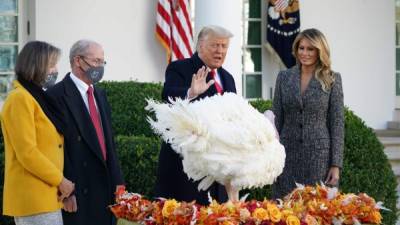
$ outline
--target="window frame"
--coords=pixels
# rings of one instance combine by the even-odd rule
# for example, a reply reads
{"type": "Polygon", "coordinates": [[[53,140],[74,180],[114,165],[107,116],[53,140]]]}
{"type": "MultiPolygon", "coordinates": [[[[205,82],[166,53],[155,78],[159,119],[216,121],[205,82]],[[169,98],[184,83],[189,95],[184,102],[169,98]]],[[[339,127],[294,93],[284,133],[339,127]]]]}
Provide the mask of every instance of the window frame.
{"type": "MultiPolygon", "coordinates": [[[[0,46],[12,46],[16,47],[16,53],[15,58],[16,58],[20,50],[22,42],[22,18],[21,14],[22,12],[21,8],[22,0],[15,0],[16,4],[16,12],[11,13],[9,12],[0,12],[0,16],[13,16],[17,17],[17,31],[16,29],[17,35],[17,41],[15,42],[5,42],[0,40],[0,46]]],[[[9,71],[0,71],[0,84],[5,86],[5,90],[0,90],[0,101],[4,101],[4,100],[8,93],[11,89],[12,85],[12,81],[15,79],[15,75],[14,68],[13,68],[9,71]]]]}
{"type": "Polygon", "coordinates": [[[264,18],[264,11],[263,9],[265,5],[263,1],[260,4],[260,18],[251,18],[246,16],[246,10],[245,3],[249,4],[250,0],[242,0],[242,7],[243,5],[242,14],[242,65],[243,63],[242,72],[242,96],[249,100],[262,99],[264,91],[264,78],[263,74],[264,66],[264,44],[263,44],[265,36],[264,33],[265,32],[264,25],[265,25],[264,18]],[[261,69],[260,71],[256,71],[250,72],[246,71],[246,62],[245,58],[247,49],[259,49],[261,53],[260,63],[261,69]],[[247,44],[246,27],[246,23],[250,25],[250,22],[259,22],[261,27],[260,30],[261,40],[259,44],[247,44]],[[260,86],[261,92],[259,97],[251,98],[247,97],[247,79],[246,79],[248,75],[255,75],[260,76],[261,80],[260,86]]]}

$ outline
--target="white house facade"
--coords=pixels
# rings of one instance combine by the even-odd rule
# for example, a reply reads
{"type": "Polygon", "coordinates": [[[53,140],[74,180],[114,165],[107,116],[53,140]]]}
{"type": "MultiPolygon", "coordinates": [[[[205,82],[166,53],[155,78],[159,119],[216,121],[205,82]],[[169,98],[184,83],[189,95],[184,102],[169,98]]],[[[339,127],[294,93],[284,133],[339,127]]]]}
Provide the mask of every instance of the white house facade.
{"type": "MultiPolygon", "coordinates": [[[[49,42],[61,48],[63,53],[59,66],[61,76],[69,71],[69,48],[76,41],[83,38],[92,39],[102,44],[105,50],[107,64],[104,80],[135,80],[143,82],[163,82],[167,63],[165,50],[155,38],[156,0],[118,0],[114,1],[100,0],[1,0],[0,5],[0,73],[1,78],[0,92],[5,92],[9,78],[12,74],[13,61],[18,50],[29,40],[41,40],[49,42]]],[[[330,45],[333,69],[342,74],[345,104],[374,129],[386,129],[388,121],[396,120],[396,108],[400,108],[400,47],[399,35],[400,27],[395,21],[400,20],[400,0],[375,1],[371,0],[300,0],[301,29],[314,27],[320,29],[326,36],[330,45]]],[[[205,25],[213,24],[222,26],[234,33],[224,67],[234,75],[238,92],[248,98],[261,98],[270,99],[278,71],[283,68],[265,46],[267,0],[192,0],[193,13],[192,18],[195,34],[205,25]],[[259,33],[259,43],[246,43],[249,24],[254,28],[250,31],[259,33]],[[257,15],[249,15],[249,7],[259,8],[257,15]],[[248,57],[249,52],[259,57],[248,57]]]]}

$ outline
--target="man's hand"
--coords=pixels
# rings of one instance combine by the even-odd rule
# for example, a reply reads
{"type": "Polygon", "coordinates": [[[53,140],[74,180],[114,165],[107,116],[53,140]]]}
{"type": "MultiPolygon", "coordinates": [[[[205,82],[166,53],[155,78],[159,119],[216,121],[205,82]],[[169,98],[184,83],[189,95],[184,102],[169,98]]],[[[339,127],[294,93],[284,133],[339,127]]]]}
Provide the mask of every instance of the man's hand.
{"type": "Polygon", "coordinates": [[[334,186],[338,184],[339,178],[339,167],[335,166],[332,166],[329,170],[325,183],[329,185],[330,185],[334,186]]]}
{"type": "Polygon", "coordinates": [[[212,85],[213,85],[215,81],[213,79],[211,80],[207,83],[206,80],[208,74],[210,70],[204,66],[198,70],[196,74],[193,74],[192,80],[191,82],[191,86],[189,90],[189,95],[188,97],[189,99],[194,98],[203,93],[212,85]]]}
{"type": "Polygon", "coordinates": [[[73,195],[69,196],[70,197],[64,199],[63,202],[63,207],[64,211],[69,212],[69,213],[76,212],[77,210],[77,203],[75,195],[73,195]]]}
{"type": "Polygon", "coordinates": [[[71,194],[74,189],[74,183],[73,183],[69,180],[66,178],[64,176],[61,182],[58,187],[58,189],[60,193],[59,197],[58,195],[58,200],[61,201],[66,198],[71,194]]]}

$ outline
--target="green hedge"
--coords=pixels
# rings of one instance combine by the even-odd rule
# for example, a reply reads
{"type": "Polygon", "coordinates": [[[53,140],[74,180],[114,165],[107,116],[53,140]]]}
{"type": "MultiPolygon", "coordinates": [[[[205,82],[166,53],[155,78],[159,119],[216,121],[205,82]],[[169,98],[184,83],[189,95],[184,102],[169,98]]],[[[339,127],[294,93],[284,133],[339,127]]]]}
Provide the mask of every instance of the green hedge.
{"type": "Polygon", "coordinates": [[[127,190],[145,195],[150,198],[154,196],[153,188],[156,180],[157,165],[160,146],[160,141],[158,138],[150,137],[136,137],[120,136],[116,138],[116,142],[121,168],[122,169],[127,187],[127,190]]]}
{"type": "Polygon", "coordinates": [[[149,98],[161,100],[161,95],[162,85],[158,83],[142,83],[131,81],[124,82],[106,81],[98,84],[98,86],[102,88],[106,91],[108,99],[112,109],[112,122],[115,135],[124,135],[129,136],[133,135],[140,136],[142,135],[147,136],[155,136],[146,120],[146,118],[149,114],[144,108],[147,104],[145,100],[149,98]]]}
{"type": "Polygon", "coordinates": [[[375,198],[376,200],[384,202],[384,206],[392,210],[391,212],[383,211],[383,224],[396,224],[398,210],[396,209],[397,193],[396,189],[397,181],[387,157],[384,153],[384,147],[377,138],[372,129],[366,126],[365,122],[350,110],[346,108],[345,115],[345,137],[344,160],[344,165],[340,186],[343,192],[354,193],[364,192],[375,198]]]}
{"type": "MultiPolygon", "coordinates": [[[[161,93],[161,85],[132,82],[103,82],[99,85],[106,89],[112,110],[113,126],[117,134],[116,143],[122,168],[129,191],[140,193],[150,198],[155,197],[153,194],[160,141],[152,132],[146,121],[147,112],[144,112],[145,98],[151,98],[160,99],[161,93]],[[135,134],[141,137],[127,137],[135,134]]],[[[362,120],[351,111],[346,108],[345,119],[345,136],[344,165],[340,185],[342,192],[365,192],[377,199],[384,202],[384,206],[393,211],[383,213],[383,223],[389,225],[395,225],[397,212],[396,205],[397,194],[396,189],[396,180],[382,146],[375,135],[372,129],[368,128],[362,120]]],[[[251,190],[249,198],[262,199],[270,196],[270,187],[251,190]]],[[[271,108],[271,101],[257,100],[250,103],[261,112],[271,108]]],[[[0,220],[0,224],[13,224],[7,219],[3,216],[0,220]]],[[[1,158],[0,169],[2,177],[4,166],[1,158]]],[[[3,157],[3,151],[0,151],[0,157],[3,157]]],[[[0,189],[2,193],[2,184],[0,189]]]]}

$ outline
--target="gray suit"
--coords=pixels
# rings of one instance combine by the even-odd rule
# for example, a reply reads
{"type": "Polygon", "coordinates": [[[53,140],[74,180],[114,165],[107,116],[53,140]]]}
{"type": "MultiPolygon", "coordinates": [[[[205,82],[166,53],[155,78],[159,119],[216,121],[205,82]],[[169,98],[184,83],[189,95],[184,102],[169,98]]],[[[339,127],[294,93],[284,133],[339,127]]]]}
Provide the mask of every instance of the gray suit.
{"type": "Polygon", "coordinates": [[[325,181],[328,171],[331,166],[335,166],[342,167],[343,157],[344,133],[344,118],[343,95],[341,77],[339,73],[334,73],[335,81],[332,87],[328,92],[324,92],[321,85],[317,79],[313,76],[309,84],[302,97],[300,89],[300,68],[296,66],[285,71],[281,71],[278,75],[275,87],[275,94],[273,104],[273,111],[276,116],[275,120],[277,129],[280,135],[280,141],[285,146],[286,154],[286,158],[284,170],[273,186],[273,198],[282,198],[294,189],[295,183],[315,185],[321,181],[325,181]]]}

